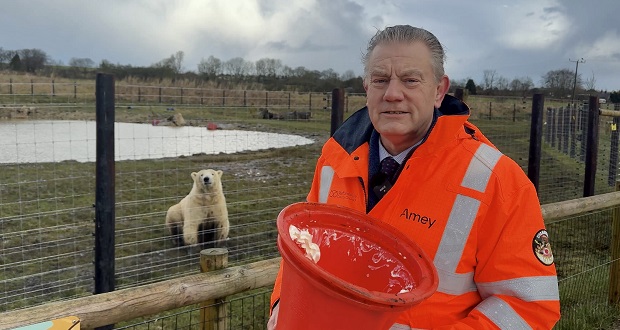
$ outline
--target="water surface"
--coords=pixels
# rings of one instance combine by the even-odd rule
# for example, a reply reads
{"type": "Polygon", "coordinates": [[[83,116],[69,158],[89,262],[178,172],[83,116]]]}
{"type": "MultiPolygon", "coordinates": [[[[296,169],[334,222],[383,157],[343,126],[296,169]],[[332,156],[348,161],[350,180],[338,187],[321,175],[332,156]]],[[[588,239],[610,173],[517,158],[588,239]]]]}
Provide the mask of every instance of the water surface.
{"type": "MultiPolygon", "coordinates": [[[[115,123],[115,157],[116,161],[186,156],[202,153],[206,154],[231,153],[312,144],[312,140],[296,135],[237,130],[208,130],[204,127],[185,126],[181,127],[161,126],[154,126],[150,124],[115,123]]],[[[0,163],[31,163],[54,162],[73,160],[80,162],[94,162],[96,158],[96,121],[34,121],[18,121],[0,122],[0,163]]]]}

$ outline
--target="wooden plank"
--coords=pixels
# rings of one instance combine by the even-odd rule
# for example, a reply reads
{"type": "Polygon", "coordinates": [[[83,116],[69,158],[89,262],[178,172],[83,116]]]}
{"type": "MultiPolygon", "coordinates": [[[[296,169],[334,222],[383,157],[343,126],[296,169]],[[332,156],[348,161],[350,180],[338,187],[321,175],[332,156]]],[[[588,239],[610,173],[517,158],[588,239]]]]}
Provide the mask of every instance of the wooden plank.
{"type": "Polygon", "coordinates": [[[594,211],[613,207],[620,206],[620,191],[619,191],[602,194],[589,197],[584,197],[576,199],[554,203],[546,204],[541,207],[542,213],[546,223],[548,224],[553,222],[552,220],[576,215],[582,213],[594,211]]]}
{"type": "Polygon", "coordinates": [[[213,299],[224,297],[249,290],[273,285],[278,271],[281,257],[240,266],[230,267],[217,271],[186,276],[152,284],[84,297],[66,301],[60,301],[47,304],[0,314],[0,329],[9,329],[57,318],[69,316],[77,316],[83,329],[88,329],[134,319],[140,317],[154,314],[213,299]]]}

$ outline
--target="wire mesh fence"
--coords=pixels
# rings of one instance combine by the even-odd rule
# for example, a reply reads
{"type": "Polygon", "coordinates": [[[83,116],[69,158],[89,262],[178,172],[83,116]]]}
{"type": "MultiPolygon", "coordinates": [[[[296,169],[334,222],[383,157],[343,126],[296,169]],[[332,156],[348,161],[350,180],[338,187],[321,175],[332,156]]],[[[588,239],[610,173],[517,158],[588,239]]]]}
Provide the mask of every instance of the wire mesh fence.
{"type": "Polygon", "coordinates": [[[173,311],[157,317],[146,320],[137,320],[127,323],[131,324],[119,324],[115,325],[115,329],[131,330],[156,329],[169,330],[192,329],[207,329],[214,324],[222,325],[221,330],[235,329],[252,330],[267,329],[267,324],[269,317],[269,305],[271,290],[261,289],[246,293],[229,297],[224,303],[228,314],[222,316],[225,320],[218,319],[218,316],[211,316],[204,311],[213,305],[198,305],[173,311]]]}
{"type": "Polygon", "coordinates": [[[612,263],[620,263],[620,260],[612,260],[610,250],[612,243],[612,215],[613,209],[604,209],[598,211],[562,219],[554,220],[546,225],[550,236],[554,238],[553,245],[554,258],[558,273],[558,281],[562,313],[562,317],[555,329],[591,328],[591,324],[609,324],[618,320],[615,306],[608,304],[610,285],[610,270],[612,263]]]}
{"type": "MultiPolygon", "coordinates": [[[[231,266],[277,256],[275,219],[280,210],[291,203],[304,200],[311,183],[315,162],[324,141],[329,137],[330,117],[329,93],[311,93],[207,90],[199,88],[166,88],[130,85],[117,87],[116,182],[115,276],[117,290],[199,272],[198,247],[178,246],[163,224],[167,209],[188,194],[192,185],[191,173],[206,168],[221,170],[231,225],[227,244],[231,266]],[[186,125],[176,127],[175,114],[181,115],[186,125]],[[295,112],[312,112],[310,117],[291,116],[295,112]],[[218,149],[231,144],[231,149],[218,149]]],[[[38,91],[42,86],[26,83],[11,90],[0,82],[0,96],[5,104],[0,109],[0,117],[29,119],[21,121],[0,121],[0,209],[0,312],[93,294],[95,171],[92,155],[96,152],[92,122],[95,117],[93,92],[71,84],[54,86],[56,97],[38,91]]],[[[488,106],[486,100],[479,103],[470,100],[473,121],[502,152],[510,156],[527,172],[531,114],[531,105],[518,100],[502,100],[488,106]]],[[[581,197],[583,192],[584,162],[563,152],[548,140],[543,146],[540,192],[541,204],[581,197]]],[[[584,238],[582,251],[568,249],[581,223],[578,219],[551,225],[558,261],[587,251],[584,238]]],[[[602,142],[596,184],[597,193],[613,191],[609,183],[610,154],[614,147],[611,143],[602,142]]],[[[232,311],[249,309],[256,315],[230,329],[263,329],[268,302],[252,302],[253,307],[246,301],[241,309],[231,306],[232,311]]],[[[142,320],[142,325],[166,328],[175,322],[178,328],[191,327],[197,321],[178,322],[185,310],[176,316],[157,316],[156,320],[142,320]]],[[[563,261],[560,286],[574,288],[574,278],[591,274],[567,269],[563,261]]],[[[364,105],[363,95],[347,95],[348,114],[364,105]]],[[[613,131],[607,120],[600,120],[600,141],[609,141],[613,131]]],[[[571,121],[561,120],[555,134],[570,134],[571,121]]],[[[605,264],[588,265],[586,269],[604,272],[605,264]]],[[[268,293],[258,293],[253,299],[268,300],[268,293]]],[[[563,291],[568,297],[580,294],[563,291]]]]}

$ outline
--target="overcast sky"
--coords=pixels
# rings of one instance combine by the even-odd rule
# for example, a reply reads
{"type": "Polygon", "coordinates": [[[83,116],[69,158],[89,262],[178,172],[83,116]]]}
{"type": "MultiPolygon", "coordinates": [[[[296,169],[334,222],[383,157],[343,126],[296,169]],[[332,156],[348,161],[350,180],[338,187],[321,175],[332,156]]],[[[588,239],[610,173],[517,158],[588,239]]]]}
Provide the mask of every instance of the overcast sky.
{"type": "Polygon", "coordinates": [[[530,77],[536,86],[540,86],[542,75],[551,70],[565,69],[575,70],[575,60],[584,59],[577,69],[584,80],[594,78],[598,90],[620,90],[620,0],[490,0],[486,1],[434,0],[111,0],[101,1],[67,0],[0,0],[0,47],[6,50],[33,48],[41,49],[54,60],[67,64],[71,58],[91,58],[97,66],[104,59],[116,64],[139,66],[149,66],[180,51],[185,53],[183,64],[185,70],[197,71],[197,64],[212,55],[224,61],[237,57],[253,62],[262,58],[273,58],[292,68],[303,66],[310,70],[332,69],[339,73],[351,70],[361,76],[362,70],[360,59],[368,40],[379,28],[399,24],[407,24],[422,27],[434,33],[445,46],[447,54],[446,72],[453,81],[471,78],[478,84],[482,82],[483,70],[495,70],[498,75],[508,79],[530,77]]]}

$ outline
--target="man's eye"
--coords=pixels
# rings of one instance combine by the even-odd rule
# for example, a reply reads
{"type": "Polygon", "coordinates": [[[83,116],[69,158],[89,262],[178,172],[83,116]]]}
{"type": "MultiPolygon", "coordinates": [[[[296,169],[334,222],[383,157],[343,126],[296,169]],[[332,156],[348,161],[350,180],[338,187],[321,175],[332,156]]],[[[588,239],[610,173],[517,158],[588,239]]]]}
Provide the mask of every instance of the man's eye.
{"type": "Polygon", "coordinates": [[[414,85],[420,82],[418,79],[410,78],[404,80],[404,83],[408,85],[414,85]]]}
{"type": "Polygon", "coordinates": [[[376,85],[381,85],[386,84],[388,80],[383,78],[376,78],[372,80],[372,83],[376,85]]]}

